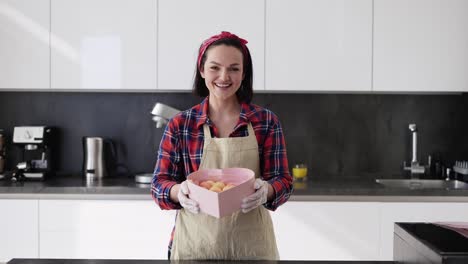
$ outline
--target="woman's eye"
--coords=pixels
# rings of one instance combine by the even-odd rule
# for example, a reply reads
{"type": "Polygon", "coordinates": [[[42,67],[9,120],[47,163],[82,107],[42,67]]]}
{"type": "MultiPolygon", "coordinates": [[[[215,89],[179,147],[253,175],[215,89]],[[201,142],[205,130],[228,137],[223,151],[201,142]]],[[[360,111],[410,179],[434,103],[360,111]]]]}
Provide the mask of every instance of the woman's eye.
{"type": "Polygon", "coordinates": [[[239,68],[231,68],[231,72],[232,71],[236,72],[240,70],[239,68]]]}
{"type": "Polygon", "coordinates": [[[210,69],[212,70],[216,70],[219,68],[216,66],[211,66],[210,69]]]}

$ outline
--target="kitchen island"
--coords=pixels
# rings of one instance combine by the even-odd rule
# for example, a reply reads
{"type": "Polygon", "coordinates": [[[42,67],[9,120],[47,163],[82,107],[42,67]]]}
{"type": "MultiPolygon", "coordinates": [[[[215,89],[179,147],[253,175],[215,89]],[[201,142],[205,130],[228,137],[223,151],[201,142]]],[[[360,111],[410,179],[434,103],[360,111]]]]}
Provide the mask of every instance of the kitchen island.
{"type": "Polygon", "coordinates": [[[345,264],[350,263],[377,264],[386,264],[395,263],[392,261],[284,261],[254,261],[250,260],[240,261],[181,261],[155,260],[91,260],[69,259],[13,259],[6,264],[167,264],[171,263],[190,264],[219,264],[242,263],[265,264],[271,264],[275,263],[280,264],[297,264],[301,263],[320,264],[345,264]]]}

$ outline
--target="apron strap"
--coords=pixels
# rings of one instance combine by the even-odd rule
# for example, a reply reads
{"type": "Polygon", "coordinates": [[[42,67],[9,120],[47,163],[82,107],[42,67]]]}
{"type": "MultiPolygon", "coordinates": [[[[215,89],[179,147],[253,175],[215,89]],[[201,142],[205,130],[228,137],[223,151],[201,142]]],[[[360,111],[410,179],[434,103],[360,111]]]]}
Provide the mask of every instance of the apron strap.
{"type": "Polygon", "coordinates": [[[254,130],[252,125],[250,121],[248,124],[248,136],[252,136],[256,139],[254,130]]]}
{"type": "Polygon", "coordinates": [[[208,125],[206,124],[203,125],[204,132],[204,136],[206,141],[208,142],[212,138],[210,129],[208,125]]]}

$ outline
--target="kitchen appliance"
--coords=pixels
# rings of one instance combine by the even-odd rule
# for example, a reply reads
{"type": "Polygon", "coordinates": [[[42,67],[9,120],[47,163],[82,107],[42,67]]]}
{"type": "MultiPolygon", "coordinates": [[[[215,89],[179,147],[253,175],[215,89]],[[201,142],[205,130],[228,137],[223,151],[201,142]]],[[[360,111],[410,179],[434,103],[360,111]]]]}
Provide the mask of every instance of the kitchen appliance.
{"type": "Polygon", "coordinates": [[[140,174],[136,174],[135,177],[135,181],[136,183],[147,184],[151,184],[153,178],[153,174],[151,173],[144,173],[140,174]]]}
{"type": "Polygon", "coordinates": [[[82,137],[83,149],[83,177],[88,181],[102,180],[100,179],[107,177],[113,173],[116,166],[115,162],[116,158],[114,144],[110,140],[99,137],[82,137]]]}
{"type": "Polygon", "coordinates": [[[161,128],[166,125],[169,120],[178,113],[181,111],[177,109],[161,103],[157,102],[154,106],[152,111],[151,113],[153,116],[153,121],[156,122],[156,126],[157,128],[161,128]]]}
{"type": "MultiPolygon", "coordinates": [[[[156,124],[156,128],[162,128],[167,124],[170,119],[180,112],[181,111],[177,109],[167,105],[157,102],[154,106],[151,112],[152,116],[153,115],[152,119],[156,124]]],[[[135,175],[135,182],[137,183],[146,184],[150,184],[152,181],[153,177],[153,173],[141,173],[135,175]]]]}
{"type": "Polygon", "coordinates": [[[22,152],[22,157],[20,162],[16,166],[12,175],[12,180],[32,179],[41,180],[53,173],[53,164],[52,160],[54,145],[55,131],[52,127],[44,126],[20,126],[14,127],[13,136],[13,143],[21,148],[22,152]]]}

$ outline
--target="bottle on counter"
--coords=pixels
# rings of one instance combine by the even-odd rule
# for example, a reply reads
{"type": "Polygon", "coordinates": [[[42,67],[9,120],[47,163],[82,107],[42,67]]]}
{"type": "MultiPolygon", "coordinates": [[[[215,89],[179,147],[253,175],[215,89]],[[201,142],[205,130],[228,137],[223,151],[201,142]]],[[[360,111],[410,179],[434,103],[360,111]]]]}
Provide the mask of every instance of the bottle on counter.
{"type": "Polygon", "coordinates": [[[450,168],[446,168],[445,173],[445,179],[446,181],[450,181],[451,179],[451,170],[450,168]]]}
{"type": "Polygon", "coordinates": [[[428,157],[428,162],[427,164],[425,173],[427,178],[431,179],[435,178],[435,168],[432,156],[430,154],[428,157]]]}
{"type": "Polygon", "coordinates": [[[430,178],[435,179],[445,179],[445,168],[444,163],[441,157],[440,153],[433,153],[431,156],[431,168],[429,169],[430,173],[430,178]]]}

